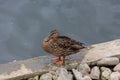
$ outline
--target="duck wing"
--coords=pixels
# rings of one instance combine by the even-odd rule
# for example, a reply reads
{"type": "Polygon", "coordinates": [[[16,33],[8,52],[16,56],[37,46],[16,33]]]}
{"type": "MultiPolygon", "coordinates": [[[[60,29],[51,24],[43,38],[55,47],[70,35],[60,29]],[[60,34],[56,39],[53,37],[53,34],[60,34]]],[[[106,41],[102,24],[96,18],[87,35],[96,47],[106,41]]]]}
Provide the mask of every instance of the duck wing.
{"type": "Polygon", "coordinates": [[[59,47],[64,49],[67,50],[65,49],[72,51],[78,51],[80,49],[85,48],[83,45],[83,43],[76,41],[66,36],[59,36],[57,40],[57,43],[59,47]]]}

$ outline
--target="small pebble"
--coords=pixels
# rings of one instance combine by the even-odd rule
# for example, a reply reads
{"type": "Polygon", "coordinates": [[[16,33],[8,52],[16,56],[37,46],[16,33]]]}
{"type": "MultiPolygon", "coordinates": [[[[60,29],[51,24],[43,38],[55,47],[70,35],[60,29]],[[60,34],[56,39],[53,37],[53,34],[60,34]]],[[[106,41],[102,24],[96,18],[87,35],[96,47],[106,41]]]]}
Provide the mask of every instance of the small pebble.
{"type": "Polygon", "coordinates": [[[40,80],[52,80],[52,74],[50,73],[45,73],[47,74],[43,74],[40,78],[40,80]]]}
{"type": "Polygon", "coordinates": [[[35,76],[35,77],[27,79],[30,80],[39,80],[39,76],[35,76]]]}
{"type": "Polygon", "coordinates": [[[99,79],[100,75],[100,72],[99,67],[95,66],[91,69],[90,77],[93,79],[99,79]]]}
{"type": "Polygon", "coordinates": [[[101,79],[104,80],[109,80],[111,72],[112,72],[109,68],[103,67],[101,67],[101,79]]]}
{"type": "Polygon", "coordinates": [[[56,71],[56,72],[58,76],[57,80],[72,80],[73,79],[73,75],[70,73],[64,68],[61,68],[56,71]]]}
{"type": "Polygon", "coordinates": [[[81,80],[82,78],[82,73],[77,70],[73,69],[72,68],[73,75],[74,75],[76,80],[81,80]]]}
{"type": "Polygon", "coordinates": [[[52,75],[53,80],[57,80],[57,75],[55,71],[50,71],[49,73],[53,74],[52,75]]]}
{"type": "Polygon", "coordinates": [[[78,71],[79,71],[84,75],[85,75],[89,74],[90,70],[90,66],[89,68],[88,64],[84,63],[82,63],[77,67],[78,71]]]}
{"type": "Polygon", "coordinates": [[[85,76],[80,80],[92,80],[89,76],[85,76]]]}
{"type": "Polygon", "coordinates": [[[115,71],[116,71],[120,72],[120,63],[116,65],[113,69],[115,71]]]}
{"type": "Polygon", "coordinates": [[[120,73],[118,72],[112,72],[110,76],[110,79],[108,80],[120,80],[120,73]]]}

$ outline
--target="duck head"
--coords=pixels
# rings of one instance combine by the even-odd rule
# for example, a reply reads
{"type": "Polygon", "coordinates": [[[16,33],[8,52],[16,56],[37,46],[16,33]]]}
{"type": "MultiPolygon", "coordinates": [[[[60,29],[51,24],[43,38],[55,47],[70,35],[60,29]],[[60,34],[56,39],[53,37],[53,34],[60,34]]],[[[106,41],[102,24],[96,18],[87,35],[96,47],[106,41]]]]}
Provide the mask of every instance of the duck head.
{"type": "Polygon", "coordinates": [[[56,30],[52,30],[48,36],[49,37],[45,38],[45,40],[46,42],[50,40],[50,39],[54,39],[58,37],[59,36],[59,32],[55,29],[56,30]]]}

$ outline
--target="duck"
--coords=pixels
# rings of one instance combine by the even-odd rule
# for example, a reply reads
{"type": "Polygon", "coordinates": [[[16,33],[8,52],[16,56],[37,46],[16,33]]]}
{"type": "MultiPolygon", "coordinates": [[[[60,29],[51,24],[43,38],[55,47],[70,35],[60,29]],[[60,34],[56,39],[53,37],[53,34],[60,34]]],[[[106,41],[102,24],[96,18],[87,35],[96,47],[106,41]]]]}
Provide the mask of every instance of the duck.
{"type": "Polygon", "coordinates": [[[66,56],[68,56],[74,54],[78,52],[82,49],[86,47],[83,45],[84,44],[80,42],[70,38],[66,36],[60,34],[58,30],[54,29],[56,30],[52,30],[47,37],[43,39],[42,43],[42,47],[44,51],[48,52],[48,53],[53,55],[56,56],[53,60],[55,60],[56,64],[59,66],[65,64],[65,60],[66,56]]]}

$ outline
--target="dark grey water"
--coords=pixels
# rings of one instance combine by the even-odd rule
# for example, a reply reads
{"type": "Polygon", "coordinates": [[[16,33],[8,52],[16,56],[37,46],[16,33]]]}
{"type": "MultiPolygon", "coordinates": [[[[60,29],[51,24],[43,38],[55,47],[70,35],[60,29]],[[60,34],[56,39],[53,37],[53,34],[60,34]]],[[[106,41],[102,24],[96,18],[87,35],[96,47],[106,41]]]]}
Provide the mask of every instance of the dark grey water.
{"type": "Polygon", "coordinates": [[[40,44],[43,38],[48,35],[49,31],[53,29],[58,29],[61,33],[83,42],[87,44],[87,45],[91,44],[95,44],[95,43],[107,41],[120,38],[120,0],[0,0],[0,63],[4,63],[15,60],[20,60],[24,59],[38,56],[43,55],[48,55],[41,49],[40,44]]]}

